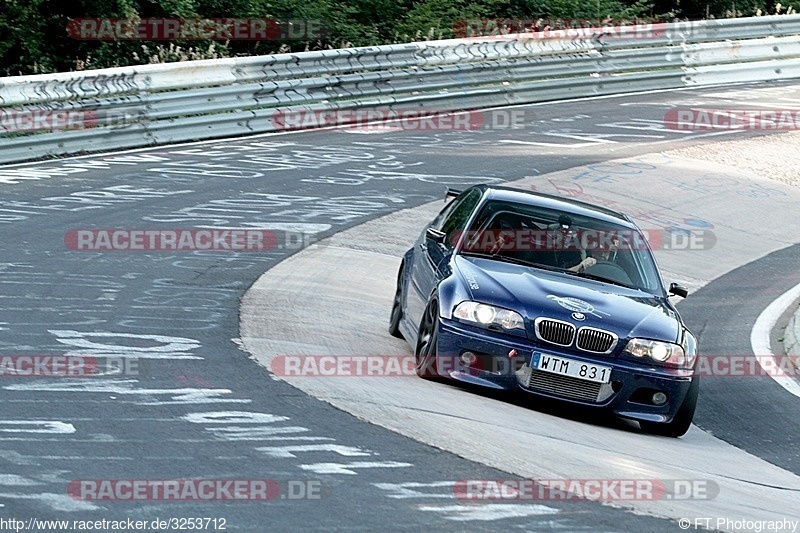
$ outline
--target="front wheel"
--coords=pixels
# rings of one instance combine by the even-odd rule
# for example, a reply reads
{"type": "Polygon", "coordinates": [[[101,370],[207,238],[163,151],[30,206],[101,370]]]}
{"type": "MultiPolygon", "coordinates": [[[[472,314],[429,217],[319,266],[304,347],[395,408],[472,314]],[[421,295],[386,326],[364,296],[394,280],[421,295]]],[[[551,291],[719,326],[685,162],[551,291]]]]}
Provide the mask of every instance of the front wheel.
{"type": "Polygon", "coordinates": [[[645,431],[653,434],[676,438],[682,436],[687,432],[691,425],[696,408],[699,391],[699,378],[695,377],[685,399],[672,421],[668,423],[640,422],[640,427],[645,431]]]}
{"type": "Polygon", "coordinates": [[[427,379],[433,379],[439,376],[435,369],[438,352],[438,342],[439,320],[438,306],[435,301],[429,304],[426,309],[420,326],[417,345],[415,352],[416,360],[416,374],[421,377],[427,379]]]}

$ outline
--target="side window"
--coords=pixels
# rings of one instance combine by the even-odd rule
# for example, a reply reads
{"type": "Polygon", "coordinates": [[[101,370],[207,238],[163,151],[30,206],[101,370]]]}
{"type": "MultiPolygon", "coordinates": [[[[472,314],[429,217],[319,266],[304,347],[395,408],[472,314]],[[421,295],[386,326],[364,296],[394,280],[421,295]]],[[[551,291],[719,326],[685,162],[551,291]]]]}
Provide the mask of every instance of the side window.
{"type": "Polygon", "coordinates": [[[434,227],[444,233],[449,237],[445,239],[445,245],[449,248],[453,247],[456,239],[449,238],[457,231],[464,229],[468,219],[479,202],[482,196],[482,192],[478,189],[473,189],[457,199],[443,210],[434,222],[434,227]]]}

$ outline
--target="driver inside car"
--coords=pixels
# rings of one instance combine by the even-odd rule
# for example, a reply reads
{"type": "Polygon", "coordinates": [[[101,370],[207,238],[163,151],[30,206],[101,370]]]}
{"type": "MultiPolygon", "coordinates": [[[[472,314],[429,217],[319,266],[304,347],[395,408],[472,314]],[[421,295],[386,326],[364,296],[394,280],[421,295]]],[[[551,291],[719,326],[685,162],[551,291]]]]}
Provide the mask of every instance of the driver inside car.
{"type": "Polygon", "coordinates": [[[574,272],[581,272],[595,265],[599,262],[615,262],[616,256],[619,249],[619,242],[615,237],[609,246],[599,246],[588,251],[585,251],[584,254],[590,254],[574,266],[567,269],[574,272]]]}
{"type": "Polygon", "coordinates": [[[577,232],[573,226],[572,220],[570,216],[562,213],[558,218],[557,222],[549,224],[547,228],[548,235],[547,242],[550,252],[555,259],[555,265],[574,272],[579,272],[588,267],[584,262],[587,259],[585,250],[573,248],[573,245],[578,242],[577,236],[577,232]]]}
{"type": "Polygon", "coordinates": [[[582,272],[587,269],[596,264],[597,260],[592,257],[587,257],[583,259],[578,264],[568,268],[567,270],[575,272],[582,272]]]}
{"type": "Polygon", "coordinates": [[[619,248],[619,243],[617,239],[613,239],[610,246],[604,247],[598,247],[593,249],[588,252],[591,256],[584,259],[577,265],[569,269],[577,272],[581,272],[593,266],[599,262],[614,262],[619,248]]]}

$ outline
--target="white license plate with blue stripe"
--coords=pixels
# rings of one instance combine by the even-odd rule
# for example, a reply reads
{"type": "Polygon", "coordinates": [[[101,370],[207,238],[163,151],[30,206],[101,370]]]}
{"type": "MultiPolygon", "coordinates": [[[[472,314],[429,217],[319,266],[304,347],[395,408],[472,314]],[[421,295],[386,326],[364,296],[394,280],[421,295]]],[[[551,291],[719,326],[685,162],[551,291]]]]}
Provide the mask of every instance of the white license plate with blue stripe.
{"type": "Polygon", "coordinates": [[[531,368],[541,371],[600,383],[610,383],[611,367],[603,366],[539,352],[533,352],[531,364],[531,368]]]}

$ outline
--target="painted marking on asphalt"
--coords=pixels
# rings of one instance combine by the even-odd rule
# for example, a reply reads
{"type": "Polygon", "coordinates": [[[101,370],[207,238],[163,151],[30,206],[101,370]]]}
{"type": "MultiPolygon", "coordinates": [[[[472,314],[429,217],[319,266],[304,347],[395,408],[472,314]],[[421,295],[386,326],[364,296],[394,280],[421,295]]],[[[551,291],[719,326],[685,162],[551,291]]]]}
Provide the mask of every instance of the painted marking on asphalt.
{"type": "Polygon", "coordinates": [[[302,469],[313,472],[317,474],[338,474],[357,475],[355,469],[378,468],[402,468],[415,466],[410,463],[389,461],[383,462],[361,462],[339,463],[323,463],[303,464],[298,466],[302,469]]]}
{"type": "Polygon", "coordinates": [[[378,483],[372,484],[377,488],[391,493],[385,497],[396,499],[426,498],[431,498],[454,499],[454,491],[455,481],[439,481],[435,482],[415,482],[393,483],[378,483]],[[433,490],[439,492],[423,492],[426,490],[433,490]],[[443,491],[439,489],[447,489],[443,491]]]}
{"type": "Polygon", "coordinates": [[[574,143],[554,143],[530,141],[513,140],[513,139],[504,140],[502,139],[497,141],[498,143],[507,144],[526,145],[535,146],[567,148],[581,148],[593,146],[597,146],[599,144],[614,144],[618,142],[608,139],[596,138],[592,139],[581,135],[572,135],[562,134],[558,135],[554,134],[548,134],[548,135],[568,138],[590,142],[574,143]]]}
{"type": "MultiPolygon", "coordinates": [[[[782,314],[796,301],[800,298],[800,283],[775,300],[763,310],[756,320],[751,331],[750,341],[753,353],[760,356],[773,356],[771,349],[770,334],[782,314]]],[[[785,374],[779,365],[778,361],[772,358],[772,368],[768,368],[762,357],[758,357],[757,360],[767,375],[771,377],[783,388],[795,396],[800,397],[800,385],[790,376],[785,374]]]]}
{"type": "Polygon", "coordinates": [[[41,460],[54,461],[63,463],[89,460],[95,462],[108,462],[131,461],[138,460],[132,457],[116,456],[97,456],[75,455],[24,455],[12,450],[0,450],[0,458],[13,464],[25,466],[39,466],[41,460]]]}
{"type": "Polygon", "coordinates": [[[41,483],[24,477],[12,474],[0,474],[0,485],[11,486],[25,486],[40,485],[41,483]]]}
{"type": "Polygon", "coordinates": [[[100,291],[104,294],[101,294],[97,299],[98,301],[103,300],[114,301],[116,298],[118,291],[114,290],[110,290],[104,289],[100,291]]]}
{"type": "Polygon", "coordinates": [[[2,388],[6,390],[54,392],[76,392],[83,393],[90,392],[126,395],[172,395],[169,400],[140,401],[134,402],[139,405],[164,405],[187,404],[226,403],[250,403],[251,399],[221,398],[220,396],[233,393],[230,389],[183,388],[177,389],[167,389],[133,388],[139,380],[107,380],[93,379],[91,380],[76,380],[65,383],[39,382],[38,383],[9,385],[2,388]]]}
{"type": "MultiPolygon", "coordinates": [[[[686,135],[690,135],[696,132],[689,130],[669,130],[667,129],[663,120],[642,119],[634,118],[630,118],[628,122],[617,122],[598,124],[599,127],[604,127],[616,129],[628,129],[642,131],[657,131],[665,133],[672,133],[686,135]]],[[[665,136],[662,135],[657,137],[663,138],[665,136]]]]}
{"type": "Polygon", "coordinates": [[[75,499],[66,494],[45,493],[35,494],[0,493],[0,498],[14,499],[37,500],[56,511],[71,512],[94,510],[100,509],[100,507],[90,502],[75,499]]]}
{"type": "Polygon", "coordinates": [[[217,437],[231,441],[262,440],[313,440],[317,441],[324,440],[335,440],[331,438],[317,437],[310,437],[288,436],[286,434],[294,434],[308,432],[310,429],[298,426],[277,427],[257,426],[254,427],[233,426],[229,427],[218,427],[206,428],[207,431],[211,431],[217,437]],[[279,437],[276,435],[284,435],[279,437]]]}
{"type": "Polygon", "coordinates": [[[73,330],[48,330],[48,332],[56,336],[59,343],[72,347],[65,355],[85,355],[129,357],[155,359],[203,359],[202,357],[191,355],[187,353],[202,346],[199,341],[189,338],[160,335],[122,333],[110,332],[81,332],[73,330]],[[132,344],[120,344],[123,339],[130,339],[132,344]],[[154,344],[151,346],[141,346],[142,343],[154,344]]]}
{"type": "Polygon", "coordinates": [[[295,452],[315,452],[319,451],[336,453],[343,456],[353,457],[362,456],[369,456],[373,454],[356,447],[332,444],[320,444],[316,445],[303,445],[281,446],[259,447],[255,449],[275,458],[296,458],[295,452]]]}
{"type": "Polygon", "coordinates": [[[31,466],[29,465],[37,466],[41,463],[38,462],[39,457],[23,455],[16,451],[12,450],[0,450],[0,458],[17,465],[31,466]]]}
{"type": "Polygon", "coordinates": [[[217,412],[190,413],[180,418],[193,423],[202,424],[263,424],[261,425],[232,425],[206,427],[205,429],[213,433],[215,437],[230,441],[246,441],[250,440],[271,441],[334,441],[335,439],[327,437],[300,436],[295,434],[309,432],[309,428],[298,426],[287,426],[279,427],[262,425],[286,421],[290,418],[264,413],[241,411],[215,411],[217,412]]]}
{"type": "Polygon", "coordinates": [[[249,228],[269,230],[314,234],[320,233],[329,230],[332,226],[329,224],[303,223],[283,223],[261,222],[245,222],[238,226],[225,226],[203,225],[198,225],[197,228],[229,230],[239,230],[243,228],[249,228]]]}
{"type": "Polygon", "coordinates": [[[483,504],[481,505],[456,505],[434,506],[419,506],[417,510],[441,513],[443,518],[447,520],[464,522],[469,521],[493,521],[503,519],[557,514],[560,510],[538,504],[483,504]]]}
{"type": "Polygon", "coordinates": [[[271,423],[289,420],[289,417],[257,412],[241,411],[211,411],[213,412],[189,413],[181,417],[185,420],[193,423],[206,424],[252,423],[271,423]]]}
{"type": "Polygon", "coordinates": [[[364,135],[369,134],[379,134],[393,132],[398,131],[402,131],[405,129],[401,127],[379,126],[371,126],[363,128],[345,128],[341,131],[345,132],[343,133],[360,134],[364,135]]]}
{"type": "Polygon", "coordinates": [[[27,421],[9,420],[0,420],[0,432],[7,433],[47,433],[70,434],[77,432],[72,424],[58,421],[25,420],[27,421]]]}

